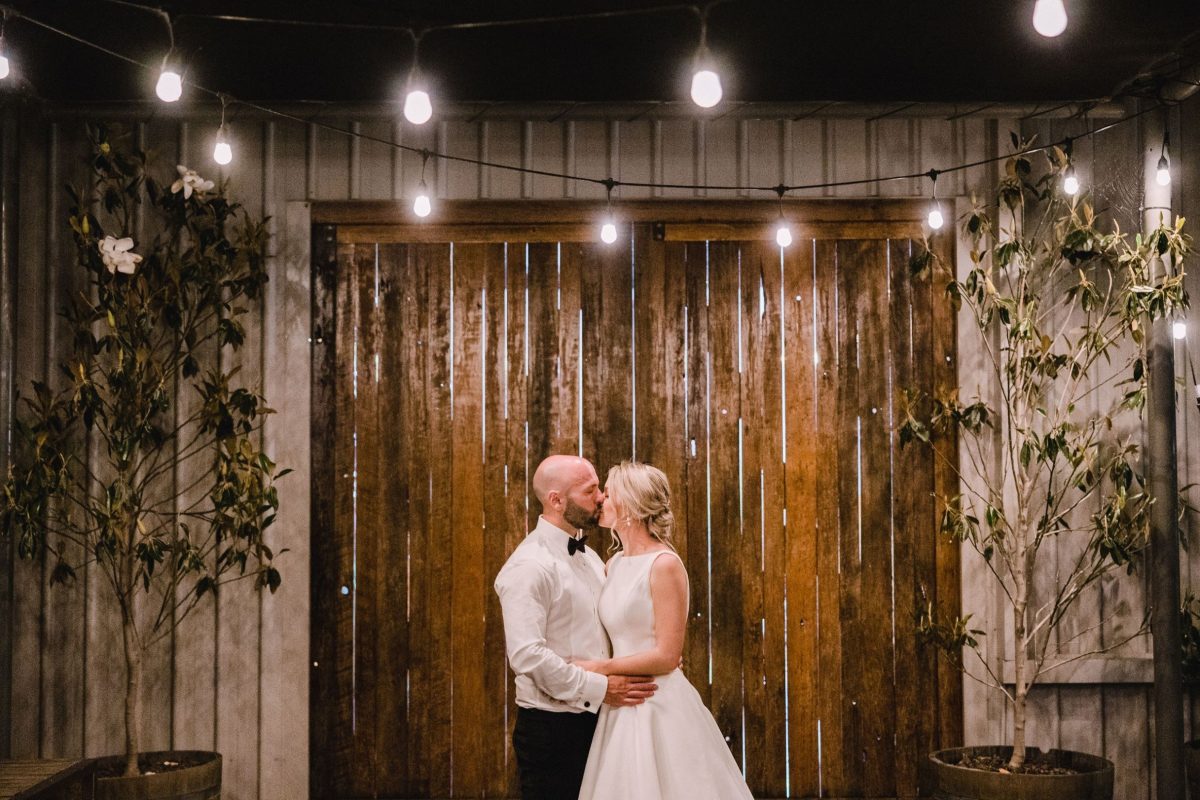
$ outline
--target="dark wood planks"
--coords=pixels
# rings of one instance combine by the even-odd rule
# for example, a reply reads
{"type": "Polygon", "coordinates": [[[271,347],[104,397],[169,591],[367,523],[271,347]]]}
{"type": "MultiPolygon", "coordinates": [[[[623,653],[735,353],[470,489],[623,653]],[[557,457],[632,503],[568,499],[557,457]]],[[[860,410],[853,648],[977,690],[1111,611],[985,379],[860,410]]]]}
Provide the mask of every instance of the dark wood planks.
{"type": "Polygon", "coordinates": [[[710,487],[708,499],[711,522],[711,651],[713,682],[710,708],[740,765],[746,744],[743,734],[743,677],[742,673],[743,583],[741,564],[742,523],[739,473],[740,439],[740,356],[739,303],[740,251],[736,243],[712,242],[708,244],[707,277],[709,290],[707,351],[710,425],[709,429],[710,487]]]}
{"type": "MultiPolygon", "coordinates": [[[[949,387],[958,386],[956,342],[956,315],[944,290],[935,283],[932,298],[932,382],[934,386],[949,387]]],[[[939,736],[941,748],[961,745],[963,727],[962,708],[962,673],[947,659],[938,659],[939,736]]],[[[960,545],[939,535],[936,540],[936,606],[942,619],[956,619],[961,611],[960,560],[960,545]]],[[[957,463],[959,449],[956,433],[951,432],[936,439],[935,445],[939,454],[933,463],[934,490],[939,498],[958,494],[958,481],[951,465],[957,463]]],[[[955,268],[953,233],[942,232],[930,243],[941,262],[955,268]]],[[[939,520],[935,520],[931,530],[938,531],[939,520]]]]}
{"type": "Polygon", "coordinates": [[[930,390],[931,356],[930,284],[911,279],[908,266],[913,244],[907,240],[889,242],[891,302],[891,341],[893,430],[891,448],[895,478],[892,526],[896,549],[894,577],[896,633],[896,729],[908,733],[897,738],[896,759],[896,791],[899,798],[917,797],[924,786],[922,779],[926,755],[937,747],[937,705],[924,701],[936,696],[937,654],[933,648],[920,646],[915,635],[915,618],[924,605],[924,592],[934,590],[927,584],[933,575],[934,527],[932,455],[928,449],[913,443],[901,449],[896,431],[903,420],[905,388],[930,390]]]}
{"type": "Polygon", "coordinates": [[[819,408],[826,406],[817,393],[815,356],[816,348],[814,268],[815,244],[811,239],[796,242],[784,255],[783,299],[786,411],[786,563],[788,718],[790,785],[795,796],[817,796],[820,790],[818,739],[818,579],[817,476],[824,468],[825,454],[821,452],[819,408]]]}
{"type": "MultiPolygon", "coordinates": [[[[371,610],[361,612],[358,643],[359,725],[352,757],[324,741],[344,763],[317,783],[352,796],[513,796],[517,789],[509,737],[515,709],[492,578],[535,520],[540,507],[529,493],[530,472],[546,454],[584,451],[602,475],[611,463],[633,456],[664,468],[673,485],[677,543],[693,582],[685,670],[709,705],[757,795],[914,797],[918,759],[943,740],[954,711],[938,716],[940,684],[915,647],[910,618],[922,584],[943,591],[955,551],[939,548],[927,522],[934,518],[931,459],[896,450],[893,428],[900,379],[933,382],[936,361],[910,352],[943,336],[927,288],[903,286],[905,241],[801,242],[786,251],[759,242],[655,242],[650,224],[637,224],[630,240],[613,247],[575,243],[461,243],[449,244],[380,245],[380,305],[375,311],[375,245],[346,247],[342,258],[358,292],[343,288],[341,337],[359,336],[359,396],[339,428],[359,433],[359,546],[370,548],[370,565],[360,550],[358,593],[371,610]]],[[[343,358],[329,365],[335,376],[353,371],[343,358]]]]}
{"type": "MultiPolygon", "coordinates": [[[[480,665],[481,647],[485,634],[485,599],[484,554],[484,451],[483,432],[485,332],[483,295],[485,286],[488,245],[452,245],[452,405],[450,513],[449,540],[453,550],[449,605],[451,610],[451,785],[454,796],[478,796],[484,788],[486,756],[484,730],[484,679],[480,665]]],[[[445,546],[446,539],[433,546],[445,546]]]]}
{"type": "Polygon", "coordinates": [[[710,539],[709,482],[709,436],[710,426],[708,372],[708,300],[707,243],[664,244],[669,272],[682,277],[686,291],[684,351],[685,375],[685,438],[687,495],[685,501],[688,522],[686,558],[691,594],[688,632],[685,644],[684,671],[707,704],[711,702],[712,666],[710,658],[712,605],[709,590],[710,539]]]}
{"type": "Polygon", "coordinates": [[[435,797],[450,797],[452,781],[452,698],[453,648],[452,607],[447,597],[447,586],[454,578],[452,510],[455,503],[452,463],[451,366],[454,355],[451,344],[452,285],[451,274],[451,244],[421,245],[416,256],[427,263],[428,345],[426,380],[429,482],[427,558],[426,607],[429,619],[428,657],[428,690],[423,701],[428,707],[428,736],[429,794],[435,797]]]}
{"type": "Polygon", "coordinates": [[[841,616],[842,628],[843,760],[847,776],[855,776],[847,785],[868,798],[894,795],[894,710],[892,648],[892,593],[891,492],[887,422],[888,370],[887,249],[884,240],[838,242],[837,249],[840,325],[840,370],[843,392],[839,408],[839,424],[842,456],[840,485],[842,530],[841,616]]]}
{"type": "Polygon", "coordinates": [[[509,554],[508,537],[511,532],[508,510],[507,477],[510,433],[519,434],[518,443],[523,446],[523,430],[510,432],[507,423],[509,342],[507,335],[507,306],[506,297],[509,252],[506,244],[488,246],[484,253],[484,334],[482,399],[484,406],[483,521],[483,567],[481,588],[484,604],[484,631],[482,671],[484,684],[483,723],[483,747],[479,755],[484,771],[481,794],[487,797],[507,797],[507,691],[510,680],[505,653],[503,621],[498,597],[492,588],[492,582],[509,554]]]}
{"type": "Polygon", "coordinates": [[[405,368],[411,335],[393,335],[393,328],[407,333],[416,329],[406,317],[409,280],[405,274],[407,247],[403,245],[376,245],[367,295],[371,300],[368,371],[372,379],[364,388],[373,398],[376,415],[372,435],[367,436],[366,466],[371,470],[369,518],[373,525],[373,563],[389,568],[363,571],[375,573],[372,608],[374,631],[363,626],[363,640],[374,639],[373,692],[370,711],[374,722],[373,736],[377,751],[373,760],[373,792],[385,796],[402,796],[410,791],[408,750],[410,729],[408,695],[411,644],[408,605],[411,556],[409,513],[412,494],[421,489],[421,482],[410,475],[407,449],[413,439],[407,425],[397,424],[402,420],[411,423],[413,393],[408,389],[405,368]]]}
{"type": "Polygon", "coordinates": [[[428,383],[430,363],[434,356],[430,341],[429,262],[419,248],[409,245],[397,257],[401,272],[394,278],[402,295],[399,323],[401,330],[409,333],[403,337],[403,364],[394,366],[402,382],[408,427],[403,433],[403,456],[410,481],[407,514],[401,521],[405,526],[409,550],[407,611],[408,615],[408,716],[407,789],[412,796],[425,796],[430,792],[431,774],[437,767],[431,757],[431,706],[425,699],[431,696],[434,672],[444,670],[443,664],[434,661],[431,641],[432,607],[441,602],[435,587],[440,576],[432,572],[432,539],[430,528],[431,490],[431,450],[429,438],[429,400],[428,383]]]}

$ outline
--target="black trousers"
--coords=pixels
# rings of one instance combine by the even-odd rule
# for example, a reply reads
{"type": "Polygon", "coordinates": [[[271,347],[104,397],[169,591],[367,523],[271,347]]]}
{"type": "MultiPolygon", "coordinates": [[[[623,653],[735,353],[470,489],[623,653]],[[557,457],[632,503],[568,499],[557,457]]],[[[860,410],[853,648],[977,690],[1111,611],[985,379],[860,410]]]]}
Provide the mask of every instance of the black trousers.
{"type": "Polygon", "coordinates": [[[597,724],[598,714],[588,713],[555,712],[519,707],[513,734],[513,746],[517,760],[523,800],[577,800],[593,735],[597,724]]]}

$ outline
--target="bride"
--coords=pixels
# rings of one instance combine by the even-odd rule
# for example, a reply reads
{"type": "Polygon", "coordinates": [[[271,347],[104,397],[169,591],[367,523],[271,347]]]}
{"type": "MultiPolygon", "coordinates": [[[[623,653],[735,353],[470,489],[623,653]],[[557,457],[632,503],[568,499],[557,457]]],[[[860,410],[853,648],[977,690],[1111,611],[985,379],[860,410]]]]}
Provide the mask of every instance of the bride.
{"type": "Polygon", "coordinates": [[[622,548],[607,564],[607,577],[598,602],[598,613],[612,643],[613,659],[574,662],[580,667],[603,674],[640,674],[657,676],[658,691],[643,704],[623,707],[602,706],[589,753],[579,800],[697,800],[704,797],[725,800],[752,797],[716,723],[680,667],[688,609],[688,579],[684,565],[669,542],[673,526],[669,484],[663,472],[647,464],[625,462],[609,470],[600,525],[613,530],[622,548]]]}

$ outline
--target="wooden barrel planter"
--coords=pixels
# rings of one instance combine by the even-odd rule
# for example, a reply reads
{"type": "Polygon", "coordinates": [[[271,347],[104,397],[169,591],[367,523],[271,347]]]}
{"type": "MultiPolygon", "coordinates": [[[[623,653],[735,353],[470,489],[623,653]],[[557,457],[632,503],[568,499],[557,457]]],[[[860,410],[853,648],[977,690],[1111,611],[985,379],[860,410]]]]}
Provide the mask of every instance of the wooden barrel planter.
{"type": "Polygon", "coordinates": [[[1043,755],[1037,748],[1027,748],[1028,757],[1047,761],[1054,765],[1074,770],[1077,774],[1005,774],[960,766],[959,762],[967,755],[999,756],[1006,759],[1011,755],[1012,747],[973,747],[943,750],[930,755],[934,792],[936,800],[1113,800],[1114,767],[1111,761],[1094,755],[1072,751],[1052,750],[1043,755]]]}
{"type": "Polygon", "coordinates": [[[202,751],[164,751],[142,753],[138,759],[143,772],[150,770],[154,773],[132,777],[103,777],[106,772],[120,772],[124,763],[124,756],[111,756],[97,759],[97,776],[95,784],[95,800],[220,800],[222,760],[218,753],[202,751]],[[157,771],[155,767],[163,762],[173,762],[180,765],[157,771]]]}

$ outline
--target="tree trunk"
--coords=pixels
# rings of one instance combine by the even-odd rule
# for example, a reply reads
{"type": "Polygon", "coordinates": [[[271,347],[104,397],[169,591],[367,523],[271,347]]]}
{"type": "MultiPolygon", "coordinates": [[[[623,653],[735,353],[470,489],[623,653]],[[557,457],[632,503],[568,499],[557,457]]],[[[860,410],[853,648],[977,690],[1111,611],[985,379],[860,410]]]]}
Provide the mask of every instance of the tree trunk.
{"type": "Polygon", "coordinates": [[[1026,674],[1028,666],[1026,649],[1024,642],[1026,634],[1026,613],[1029,583],[1032,576],[1028,574],[1029,559],[1022,557],[1015,587],[1016,593],[1013,609],[1015,682],[1013,701],[1014,708],[1013,739],[1013,749],[1007,768],[1015,771],[1023,765],[1025,759],[1026,737],[1026,701],[1028,689],[1026,674]]]}
{"type": "Polygon", "coordinates": [[[122,610],[124,649],[127,672],[127,680],[125,702],[126,749],[126,762],[124,776],[133,777],[140,774],[138,766],[138,755],[140,751],[141,737],[140,723],[141,717],[141,707],[140,688],[142,680],[142,653],[138,642],[134,618],[134,610],[130,601],[122,610]]]}

